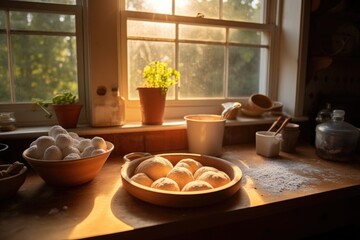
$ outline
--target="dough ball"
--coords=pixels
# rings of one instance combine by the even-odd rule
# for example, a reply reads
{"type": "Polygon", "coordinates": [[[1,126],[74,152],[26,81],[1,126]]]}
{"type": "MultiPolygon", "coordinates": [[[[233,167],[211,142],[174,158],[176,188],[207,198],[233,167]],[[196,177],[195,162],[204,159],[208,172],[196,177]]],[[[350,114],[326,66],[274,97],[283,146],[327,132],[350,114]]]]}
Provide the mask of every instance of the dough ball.
{"type": "Polygon", "coordinates": [[[91,141],[91,139],[82,139],[77,146],[77,147],[81,153],[82,152],[83,152],[86,147],[91,146],[92,146],[91,141]]]}
{"type": "Polygon", "coordinates": [[[57,146],[56,145],[52,145],[45,150],[43,158],[45,160],[62,160],[62,153],[61,149],[57,146]]]}
{"type": "Polygon", "coordinates": [[[30,146],[27,151],[27,154],[26,155],[31,158],[40,159],[42,158],[43,152],[39,151],[39,150],[36,144],[31,146],[30,146]]]}
{"type": "Polygon", "coordinates": [[[55,145],[55,139],[53,137],[49,136],[41,136],[36,139],[35,144],[37,145],[38,149],[41,153],[45,153],[43,152],[49,147],[53,145],[55,145]]]}
{"type": "Polygon", "coordinates": [[[168,160],[165,158],[157,156],[153,157],[145,160],[140,163],[135,170],[135,174],[140,173],[144,173],[147,175],[154,181],[162,177],[166,177],[168,173],[173,167],[172,163],[168,160]]]}
{"type": "Polygon", "coordinates": [[[173,191],[180,191],[180,189],[178,185],[175,181],[171,179],[166,177],[162,177],[153,182],[151,186],[153,188],[164,190],[173,191]]]}
{"type": "Polygon", "coordinates": [[[81,159],[81,156],[77,153],[71,153],[69,154],[62,159],[64,160],[72,160],[81,159]]]}
{"type": "Polygon", "coordinates": [[[94,147],[96,149],[100,149],[107,150],[107,146],[106,142],[103,138],[99,137],[95,137],[91,139],[91,143],[94,147]]]}
{"type": "Polygon", "coordinates": [[[135,174],[132,178],[131,176],[131,180],[133,180],[135,182],[148,187],[152,187],[151,186],[153,182],[154,181],[145,174],[143,173],[137,173],[139,174],[135,174]]]}
{"type": "Polygon", "coordinates": [[[95,149],[91,152],[91,156],[94,156],[102,154],[106,152],[105,150],[101,149],[95,149]]]}
{"type": "Polygon", "coordinates": [[[73,138],[68,134],[60,133],[62,134],[58,134],[55,139],[56,146],[57,146],[62,149],[67,148],[65,147],[69,147],[73,145],[73,138]]]}
{"type": "Polygon", "coordinates": [[[175,168],[171,169],[167,175],[167,177],[175,181],[178,185],[181,190],[188,182],[190,182],[194,180],[192,173],[191,172],[191,171],[186,168],[182,167],[173,167],[175,168]]]}
{"type": "Polygon", "coordinates": [[[48,135],[54,138],[55,139],[57,135],[62,134],[68,134],[67,130],[64,129],[64,128],[59,125],[55,125],[51,127],[48,133],[48,135]]]}
{"type": "Polygon", "coordinates": [[[69,135],[74,139],[75,139],[79,140],[80,138],[78,134],[74,132],[68,132],[69,135]]]}
{"type": "Polygon", "coordinates": [[[205,172],[198,177],[197,180],[201,180],[207,182],[213,186],[215,188],[222,186],[230,182],[230,180],[229,176],[225,173],[221,171],[216,171],[218,172],[212,171],[208,171],[206,172],[205,172]]]}
{"type": "Polygon", "coordinates": [[[207,182],[199,180],[195,180],[188,183],[183,187],[182,192],[195,191],[199,191],[204,190],[213,189],[213,186],[207,182]]]}
{"type": "Polygon", "coordinates": [[[199,176],[205,172],[210,171],[219,171],[218,169],[213,167],[208,166],[204,166],[200,168],[194,173],[194,179],[198,179],[199,176]]]}
{"type": "Polygon", "coordinates": [[[189,158],[186,158],[181,160],[178,163],[178,164],[185,163],[189,165],[190,167],[190,169],[189,169],[193,175],[201,166],[202,168],[202,164],[199,162],[193,159],[189,158]]]}
{"type": "Polygon", "coordinates": [[[63,158],[72,153],[74,153],[80,156],[80,152],[77,148],[72,146],[69,146],[62,149],[62,154],[63,158]]]}
{"type": "Polygon", "coordinates": [[[81,154],[81,157],[88,157],[92,156],[92,152],[95,150],[94,146],[90,145],[91,146],[87,146],[81,154]]]}

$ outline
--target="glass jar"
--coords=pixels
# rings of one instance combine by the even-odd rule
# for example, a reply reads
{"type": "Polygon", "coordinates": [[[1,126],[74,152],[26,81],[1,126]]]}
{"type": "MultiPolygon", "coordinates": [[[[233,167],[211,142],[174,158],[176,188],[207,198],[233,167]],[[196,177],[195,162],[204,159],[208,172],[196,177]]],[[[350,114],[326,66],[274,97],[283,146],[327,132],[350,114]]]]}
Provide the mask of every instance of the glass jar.
{"type": "Polygon", "coordinates": [[[0,130],[3,131],[12,131],[16,129],[16,120],[13,112],[2,112],[4,113],[0,113],[0,130]]]}
{"type": "Polygon", "coordinates": [[[351,155],[355,153],[359,137],[359,132],[357,128],[350,124],[344,121],[345,111],[341,110],[333,110],[332,116],[331,120],[324,123],[318,124],[316,127],[316,138],[315,140],[316,152],[318,156],[324,159],[338,161],[346,161],[351,160],[351,155]]]}

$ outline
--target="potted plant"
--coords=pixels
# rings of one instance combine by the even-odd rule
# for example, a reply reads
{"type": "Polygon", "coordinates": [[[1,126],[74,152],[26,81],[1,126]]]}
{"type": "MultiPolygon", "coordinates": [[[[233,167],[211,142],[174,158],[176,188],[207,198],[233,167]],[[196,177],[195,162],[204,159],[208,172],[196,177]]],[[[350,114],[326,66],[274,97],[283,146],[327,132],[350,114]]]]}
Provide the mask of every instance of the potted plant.
{"type": "MultiPolygon", "coordinates": [[[[65,128],[76,128],[81,110],[83,105],[79,103],[77,96],[72,93],[68,91],[66,91],[53,97],[51,101],[53,109],[55,112],[59,125],[65,128]]],[[[53,114],[47,109],[49,103],[41,99],[35,98],[32,101],[36,104],[46,113],[46,118],[52,118],[53,114]]]]}
{"type": "Polygon", "coordinates": [[[144,67],[143,72],[144,84],[142,87],[138,87],[137,89],[139,93],[141,110],[142,116],[142,123],[150,125],[162,124],[163,122],[165,105],[166,97],[167,92],[170,86],[176,85],[180,77],[180,72],[168,66],[167,62],[154,61],[144,67]]]}

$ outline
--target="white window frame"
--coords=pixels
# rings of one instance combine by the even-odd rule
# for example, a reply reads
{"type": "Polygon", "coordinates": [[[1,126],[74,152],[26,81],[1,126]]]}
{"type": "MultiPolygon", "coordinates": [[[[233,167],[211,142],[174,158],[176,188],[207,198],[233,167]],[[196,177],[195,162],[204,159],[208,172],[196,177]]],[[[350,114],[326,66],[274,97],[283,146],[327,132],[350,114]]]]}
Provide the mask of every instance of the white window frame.
{"type": "MultiPolygon", "coordinates": [[[[72,14],[76,16],[76,33],[75,33],[77,44],[77,57],[78,67],[77,71],[78,75],[78,85],[79,99],[80,103],[84,104],[84,107],[79,119],[79,123],[85,123],[87,120],[86,90],[87,86],[85,79],[86,79],[85,51],[84,42],[84,31],[83,8],[83,0],[77,0],[77,5],[45,3],[1,0],[0,6],[0,10],[35,12],[45,13],[72,14]]],[[[57,123],[56,118],[48,119],[45,117],[44,113],[40,108],[35,106],[32,102],[27,103],[18,103],[0,104],[0,112],[14,112],[18,126],[35,126],[52,125],[57,123]]]]}
{"type": "MultiPolygon", "coordinates": [[[[218,20],[203,18],[199,18],[161,14],[148,13],[144,12],[125,11],[125,1],[120,1],[120,62],[120,74],[121,94],[127,99],[126,116],[127,121],[139,121],[140,117],[139,100],[129,100],[127,91],[128,87],[127,74],[127,26],[126,19],[137,20],[149,20],[163,22],[187,23],[194,24],[218,26],[218,20]]],[[[269,47],[268,51],[269,55],[267,70],[268,78],[261,77],[261,79],[266,79],[267,82],[260,82],[260,92],[268,95],[276,100],[276,93],[272,90],[277,88],[277,82],[275,76],[276,72],[271,70],[276,66],[275,59],[276,41],[278,32],[277,28],[278,0],[268,0],[264,8],[266,18],[263,24],[246,22],[224,21],[230,27],[240,28],[252,30],[257,30],[270,32],[269,47]]],[[[185,114],[202,113],[221,113],[221,103],[228,101],[239,101],[245,104],[247,96],[239,98],[201,100],[167,100],[165,114],[165,119],[181,119],[185,114]]]]}

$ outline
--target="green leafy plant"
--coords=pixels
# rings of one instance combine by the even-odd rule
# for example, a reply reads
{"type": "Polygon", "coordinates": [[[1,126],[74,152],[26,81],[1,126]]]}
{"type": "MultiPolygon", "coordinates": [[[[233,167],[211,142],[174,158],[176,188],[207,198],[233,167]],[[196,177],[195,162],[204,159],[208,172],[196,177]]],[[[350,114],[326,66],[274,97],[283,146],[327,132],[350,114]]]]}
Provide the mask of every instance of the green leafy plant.
{"type": "Polygon", "coordinates": [[[143,69],[144,85],[144,87],[151,88],[162,88],[162,91],[165,95],[167,92],[169,87],[177,84],[177,83],[180,78],[180,72],[175,69],[168,67],[168,65],[166,62],[154,61],[149,64],[143,69]]]}
{"type": "Polygon", "coordinates": [[[47,118],[52,118],[53,114],[46,108],[48,107],[50,103],[55,104],[61,105],[68,104],[73,104],[78,103],[78,100],[77,96],[70,92],[69,91],[65,91],[64,93],[58,94],[53,97],[51,101],[47,101],[39,98],[33,98],[32,101],[34,103],[40,107],[45,113],[47,118]]]}

